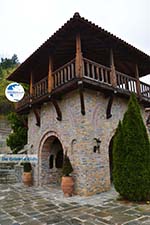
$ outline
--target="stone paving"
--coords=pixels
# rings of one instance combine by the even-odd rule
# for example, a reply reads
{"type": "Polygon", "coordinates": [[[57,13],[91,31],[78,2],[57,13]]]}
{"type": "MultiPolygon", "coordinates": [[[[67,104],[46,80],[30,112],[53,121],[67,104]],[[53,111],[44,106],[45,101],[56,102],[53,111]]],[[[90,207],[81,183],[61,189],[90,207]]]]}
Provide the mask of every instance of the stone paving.
{"type": "Polygon", "coordinates": [[[145,203],[138,204],[119,200],[118,194],[116,193],[114,189],[106,193],[97,194],[93,196],[88,197],[72,196],[74,197],[65,198],[59,188],[46,186],[44,187],[26,187],[20,184],[0,184],[0,225],[53,225],[120,225],[150,225],[150,205],[145,203]]]}

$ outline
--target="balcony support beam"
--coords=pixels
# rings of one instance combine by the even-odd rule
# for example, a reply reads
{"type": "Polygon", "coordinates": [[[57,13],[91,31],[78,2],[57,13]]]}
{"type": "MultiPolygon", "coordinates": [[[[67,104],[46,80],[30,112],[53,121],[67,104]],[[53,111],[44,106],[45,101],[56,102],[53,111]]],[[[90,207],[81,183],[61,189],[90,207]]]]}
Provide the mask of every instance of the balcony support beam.
{"type": "Polygon", "coordinates": [[[115,87],[117,86],[117,81],[115,67],[114,60],[114,56],[113,51],[114,50],[110,49],[110,65],[111,69],[110,78],[112,86],[115,87]]]}
{"type": "Polygon", "coordinates": [[[50,93],[52,91],[53,87],[53,83],[52,70],[52,59],[53,58],[49,57],[49,62],[48,75],[48,93],[50,93]]]}
{"type": "Polygon", "coordinates": [[[75,64],[76,68],[76,75],[78,78],[82,78],[83,76],[83,60],[82,56],[81,43],[81,39],[80,34],[79,32],[76,36],[76,60],[75,64]]]}
{"type": "Polygon", "coordinates": [[[51,102],[52,102],[55,108],[57,115],[56,119],[59,121],[62,121],[62,113],[60,108],[56,99],[52,98],[51,97],[51,102]]]}
{"type": "Polygon", "coordinates": [[[40,127],[40,113],[38,109],[37,108],[33,108],[33,110],[36,120],[36,125],[40,127]]]}
{"type": "Polygon", "coordinates": [[[79,93],[80,98],[81,110],[81,114],[83,115],[87,114],[85,112],[85,107],[84,94],[83,85],[82,81],[78,81],[79,93]]]}
{"type": "Polygon", "coordinates": [[[106,118],[108,119],[112,117],[111,111],[114,97],[112,93],[109,97],[109,98],[106,111],[106,118]]]}

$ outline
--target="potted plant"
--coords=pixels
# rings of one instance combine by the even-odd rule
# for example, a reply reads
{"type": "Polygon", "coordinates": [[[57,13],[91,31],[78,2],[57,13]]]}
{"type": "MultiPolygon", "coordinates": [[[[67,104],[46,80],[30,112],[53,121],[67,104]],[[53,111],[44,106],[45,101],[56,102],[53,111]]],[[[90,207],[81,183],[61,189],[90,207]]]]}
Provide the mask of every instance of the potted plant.
{"type": "Polygon", "coordinates": [[[67,151],[64,156],[64,158],[62,170],[62,179],[61,186],[64,193],[64,196],[68,197],[73,195],[74,186],[74,182],[72,176],[69,175],[73,172],[73,168],[70,161],[69,157],[67,155],[67,151]]]}
{"type": "Polygon", "coordinates": [[[23,166],[24,172],[23,173],[22,180],[25,185],[30,186],[32,185],[32,167],[30,162],[25,162],[24,164],[23,162],[23,166]]]}

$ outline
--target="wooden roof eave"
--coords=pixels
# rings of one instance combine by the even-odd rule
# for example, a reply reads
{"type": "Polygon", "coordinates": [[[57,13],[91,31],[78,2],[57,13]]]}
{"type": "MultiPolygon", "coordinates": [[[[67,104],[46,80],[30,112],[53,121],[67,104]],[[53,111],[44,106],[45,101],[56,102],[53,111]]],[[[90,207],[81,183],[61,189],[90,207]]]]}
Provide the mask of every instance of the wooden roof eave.
{"type": "Polygon", "coordinates": [[[141,76],[147,75],[150,71],[150,56],[147,55],[136,48],[117,37],[98,26],[89,21],[82,17],[77,13],[75,13],[75,15],[68,21],[57,31],[44,43],[28,58],[6,79],[11,80],[22,82],[29,83],[29,75],[30,77],[31,68],[35,65],[36,65],[35,61],[36,61],[38,57],[40,57],[43,53],[45,51],[49,50],[49,55],[53,50],[53,49],[56,45],[58,43],[62,40],[64,34],[68,33],[69,31],[74,29],[74,33],[78,28],[80,30],[82,26],[91,32],[96,32],[97,36],[101,36],[105,37],[105,41],[109,42],[110,44],[114,49],[115,52],[117,50],[113,47],[115,46],[119,46],[127,50],[132,56],[136,60],[140,62],[142,60],[146,67],[139,69],[140,73],[140,77],[141,76]]]}

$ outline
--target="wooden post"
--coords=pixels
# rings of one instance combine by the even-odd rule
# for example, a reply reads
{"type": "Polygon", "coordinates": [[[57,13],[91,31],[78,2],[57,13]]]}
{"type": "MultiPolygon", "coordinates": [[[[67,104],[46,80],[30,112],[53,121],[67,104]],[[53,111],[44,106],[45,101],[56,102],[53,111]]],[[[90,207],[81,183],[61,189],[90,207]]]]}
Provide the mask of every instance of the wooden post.
{"type": "Polygon", "coordinates": [[[48,73],[48,93],[50,93],[52,91],[53,87],[53,82],[52,69],[52,60],[50,56],[49,60],[49,64],[48,73]]]}
{"type": "Polygon", "coordinates": [[[79,32],[76,37],[76,76],[80,78],[84,77],[83,76],[83,62],[82,57],[81,44],[81,40],[79,32]]]}
{"type": "Polygon", "coordinates": [[[33,74],[31,72],[30,77],[30,87],[29,92],[30,90],[30,96],[34,95],[33,94],[33,74]]]}
{"type": "Polygon", "coordinates": [[[114,62],[114,58],[113,51],[114,50],[110,49],[110,60],[111,74],[110,73],[111,78],[110,76],[112,86],[115,87],[117,86],[117,81],[115,67],[114,62]]]}
{"type": "Polygon", "coordinates": [[[139,77],[139,73],[138,66],[136,63],[135,67],[135,71],[136,81],[136,85],[137,95],[140,96],[141,96],[140,82],[139,77]]]}

